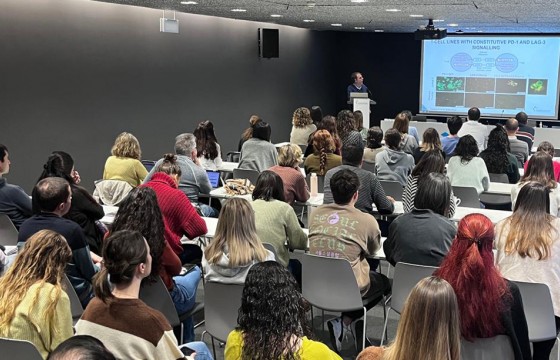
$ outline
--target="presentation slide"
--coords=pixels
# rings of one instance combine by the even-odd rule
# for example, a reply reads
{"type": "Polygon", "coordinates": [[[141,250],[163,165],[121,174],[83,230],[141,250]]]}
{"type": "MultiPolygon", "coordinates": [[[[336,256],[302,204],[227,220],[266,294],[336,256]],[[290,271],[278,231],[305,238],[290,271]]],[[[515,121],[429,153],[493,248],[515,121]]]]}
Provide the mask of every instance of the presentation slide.
{"type": "Polygon", "coordinates": [[[510,117],[521,111],[526,112],[531,118],[546,119],[558,119],[560,48],[560,37],[544,36],[517,36],[502,35],[498,36],[453,36],[438,40],[423,40],[420,91],[420,113],[445,115],[450,114],[465,115],[470,107],[478,107],[481,111],[482,116],[495,117],[510,117]]]}

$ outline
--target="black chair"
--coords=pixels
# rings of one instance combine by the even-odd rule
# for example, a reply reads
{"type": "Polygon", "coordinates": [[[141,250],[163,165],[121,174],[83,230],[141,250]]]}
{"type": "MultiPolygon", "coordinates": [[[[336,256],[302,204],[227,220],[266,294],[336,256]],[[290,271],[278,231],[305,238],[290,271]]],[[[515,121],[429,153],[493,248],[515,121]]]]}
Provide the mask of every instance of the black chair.
{"type": "Polygon", "coordinates": [[[452,186],[454,196],[460,200],[460,202],[457,206],[463,207],[480,208],[480,199],[477,190],[473,187],[452,186]]]}
{"type": "Polygon", "coordinates": [[[379,181],[387,196],[391,196],[393,198],[397,201],[402,201],[403,187],[399,182],[393,181],[389,181],[381,180],[379,181]]]}

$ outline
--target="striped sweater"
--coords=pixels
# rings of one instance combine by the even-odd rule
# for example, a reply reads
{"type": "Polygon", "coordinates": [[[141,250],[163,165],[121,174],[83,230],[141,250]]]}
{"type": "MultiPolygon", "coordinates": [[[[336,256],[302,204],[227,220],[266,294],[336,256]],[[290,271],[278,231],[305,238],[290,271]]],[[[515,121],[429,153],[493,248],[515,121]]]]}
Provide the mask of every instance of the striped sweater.
{"type": "MultiPolygon", "coordinates": [[[[407,182],[404,188],[402,199],[404,211],[406,214],[412,211],[414,207],[414,202],[418,187],[418,176],[414,176],[410,175],[407,180],[407,182]]],[[[450,203],[450,207],[449,212],[447,217],[452,218],[455,213],[456,206],[453,192],[451,189],[450,203]]]]}

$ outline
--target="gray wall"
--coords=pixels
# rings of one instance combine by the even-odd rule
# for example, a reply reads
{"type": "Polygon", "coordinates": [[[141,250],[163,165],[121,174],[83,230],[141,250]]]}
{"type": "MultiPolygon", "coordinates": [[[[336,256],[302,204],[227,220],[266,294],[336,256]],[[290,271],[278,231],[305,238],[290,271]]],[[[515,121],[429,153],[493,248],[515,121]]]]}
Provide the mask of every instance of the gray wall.
{"type": "Polygon", "coordinates": [[[162,11],[90,1],[60,0],[2,0],[0,7],[0,142],[8,146],[13,164],[8,179],[30,192],[50,151],[63,150],[73,155],[85,187],[91,190],[95,179],[101,178],[104,163],[116,135],[125,130],[134,133],[140,141],[145,159],[155,159],[172,150],[175,135],[182,132],[191,132],[199,121],[208,119],[213,121],[224,153],[236,149],[240,133],[248,124],[249,115],[257,113],[272,125],[274,141],[287,141],[291,125],[291,113],[299,106],[321,105],[326,112],[333,113],[339,91],[333,90],[334,52],[330,42],[332,34],[274,25],[177,13],[180,23],[180,35],[159,33],[159,21],[162,11]],[[258,59],[257,54],[257,31],[259,27],[280,28],[280,59],[258,59]]]}

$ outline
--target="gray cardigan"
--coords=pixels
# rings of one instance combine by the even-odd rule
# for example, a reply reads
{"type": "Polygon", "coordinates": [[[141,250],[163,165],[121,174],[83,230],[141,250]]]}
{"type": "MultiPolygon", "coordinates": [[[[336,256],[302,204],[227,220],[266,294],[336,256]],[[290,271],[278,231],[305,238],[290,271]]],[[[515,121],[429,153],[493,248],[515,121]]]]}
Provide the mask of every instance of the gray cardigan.
{"type": "Polygon", "coordinates": [[[242,147],[239,165],[239,169],[247,169],[254,170],[261,172],[268,169],[273,166],[278,164],[277,159],[277,151],[274,145],[267,141],[254,138],[251,138],[244,143],[242,147]]]}

